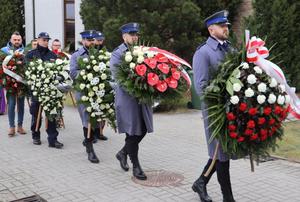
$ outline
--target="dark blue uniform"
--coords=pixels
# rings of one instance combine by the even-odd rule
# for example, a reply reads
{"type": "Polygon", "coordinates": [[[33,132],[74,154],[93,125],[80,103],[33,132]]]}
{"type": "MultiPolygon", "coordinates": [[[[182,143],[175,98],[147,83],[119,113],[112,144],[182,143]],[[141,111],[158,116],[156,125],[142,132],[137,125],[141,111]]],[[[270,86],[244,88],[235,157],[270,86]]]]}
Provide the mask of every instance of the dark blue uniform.
{"type": "MultiPolygon", "coordinates": [[[[26,61],[29,62],[35,58],[38,58],[43,60],[44,61],[53,61],[57,58],[56,54],[47,48],[38,45],[37,49],[32,50],[27,53],[26,57],[26,61]]],[[[40,104],[37,97],[32,97],[32,102],[30,108],[30,112],[32,116],[31,127],[32,134],[32,138],[35,140],[40,140],[40,134],[41,120],[40,122],[39,129],[36,133],[35,129],[37,120],[38,111],[40,104]]],[[[56,121],[54,120],[52,121],[48,120],[48,127],[46,131],[48,135],[48,139],[49,145],[54,145],[57,140],[58,132],[56,129],[56,121]]]]}

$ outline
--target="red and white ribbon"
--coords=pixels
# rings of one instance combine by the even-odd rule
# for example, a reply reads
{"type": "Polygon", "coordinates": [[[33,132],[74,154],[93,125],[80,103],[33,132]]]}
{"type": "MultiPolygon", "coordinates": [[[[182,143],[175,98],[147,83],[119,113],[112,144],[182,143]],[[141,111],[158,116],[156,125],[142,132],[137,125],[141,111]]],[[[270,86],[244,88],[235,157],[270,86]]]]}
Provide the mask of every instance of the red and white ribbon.
{"type": "Polygon", "coordinates": [[[265,42],[259,38],[257,38],[254,36],[250,38],[250,34],[249,30],[246,30],[245,32],[247,48],[247,62],[252,63],[253,63],[258,66],[263,70],[264,70],[266,74],[273,78],[279,83],[285,86],[286,93],[291,97],[290,109],[290,113],[296,118],[300,119],[300,100],[296,94],[295,92],[295,88],[288,85],[284,74],[280,67],[270,61],[266,59],[269,55],[269,53],[268,49],[264,46],[265,42]]]}
{"type": "MultiPolygon", "coordinates": [[[[191,65],[183,59],[165,50],[160,49],[156,47],[151,47],[150,46],[149,51],[152,51],[156,53],[160,53],[164,55],[169,59],[174,60],[174,61],[186,66],[192,69],[191,65]]],[[[191,80],[187,72],[183,69],[182,68],[181,74],[185,80],[186,80],[188,85],[191,86],[191,80]]]]}

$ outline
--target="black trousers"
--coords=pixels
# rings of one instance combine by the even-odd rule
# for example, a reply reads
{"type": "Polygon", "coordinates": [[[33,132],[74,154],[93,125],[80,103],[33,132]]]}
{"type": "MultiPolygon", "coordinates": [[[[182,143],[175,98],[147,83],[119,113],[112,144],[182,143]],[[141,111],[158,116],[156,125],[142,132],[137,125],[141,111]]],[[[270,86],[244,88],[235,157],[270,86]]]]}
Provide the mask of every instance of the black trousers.
{"type": "Polygon", "coordinates": [[[145,136],[147,134],[145,133],[142,135],[138,135],[140,136],[135,135],[131,135],[127,134],[126,133],[125,144],[123,148],[123,152],[124,151],[129,155],[131,160],[133,164],[138,163],[138,156],[139,144],[145,136]]]}
{"type": "MultiPolygon", "coordinates": [[[[217,178],[219,183],[221,187],[222,193],[225,195],[232,195],[231,181],[230,178],[230,161],[220,162],[222,161],[217,160],[213,168],[210,173],[206,179],[207,180],[206,183],[208,183],[211,177],[214,173],[215,172],[217,172],[217,178]]],[[[212,159],[209,159],[202,173],[203,176],[208,169],[212,162],[212,159]]]]}
{"type": "MultiPolygon", "coordinates": [[[[32,102],[30,108],[30,112],[32,116],[31,124],[32,138],[35,139],[40,139],[40,131],[42,120],[40,120],[40,123],[38,127],[38,131],[35,131],[38,115],[39,108],[40,104],[36,99],[32,99],[32,102]]],[[[46,131],[48,135],[48,140],[49,144],[52,144],[56,142],[54,141],[57,141],[58,132],[56,128],[56,121],[54,120],[52,121],[48,120],[48,127],[46,130],[46,131]]]]}

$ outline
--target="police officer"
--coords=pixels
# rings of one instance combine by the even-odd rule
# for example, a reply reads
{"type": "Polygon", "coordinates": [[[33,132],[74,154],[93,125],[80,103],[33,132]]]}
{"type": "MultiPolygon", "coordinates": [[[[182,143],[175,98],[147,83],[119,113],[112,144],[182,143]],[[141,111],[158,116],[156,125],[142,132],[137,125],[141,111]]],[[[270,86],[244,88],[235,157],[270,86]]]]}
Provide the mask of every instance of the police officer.
{"type": "MultiPolygon", "coordinates": [[[[138,157],[139,144],[146,134],[147,133],[153,132],[153,118],[152,116],[153,112],[151,106],[146,104],[140,104],[137,99],[129,95],[118,83],[115,87],[115,103],[117,123],[119,133],[126,133],[125,144],[123,148],[116,154],[116,158],[120,161],[120,166],[124,171],[128,171],[129,167],[127,163],[127,153],[130,158],[133,165],[133,176],[141,180],[146,180],[147,178],[140,165],[138,157]]],[[[110,61],[110,68],[112,72],[112,77],[115,78],[118,70],[118,66],[121,62],[122,57],[128,49],[130,45],[135,45],[138,41],[139,23],[129,23],[124,25],[119,29],[121,30],[124,43],[120,44],[113,52],[110,61]]]]}
{"type": "MultiPolygon", "coordinates": [[[[80,48],[72,54],[70,62],[70,75],[73,80],[75,80],[80,71],[78,65],[78,61],[79,57],[84,58],[88,57],[89,53],[89,48],[92,48],[94,45],[94,39],[96,36],[96,31],[94,30],[86,30],[88,31],[81,32],[82,42],[83,47],[80,48]]],[[[79,104],[78,107],[79,114],[82,122],[83,128],[84,140],[83,144],[86,148],[86,152],[88,153],[88,160],[93,163],[99,163],[99,160],[94,151],[93,146],[93,141],[95,136],[100,135],[100,130],[98,125],[98,127],[91,130],[91,135],[89,139],[88,136],[88,131],[89,115],[87,111],[86,112],[86,108],[83,104],[79,104]]],[[[75,97],[75,98],[78,102],[81,98],[81,96],[82,96],[80,92],[76,92],[75,97]]]]}
{"type": "MultiPolygon", "coordinates": [[[[38,58],[44,61],[54,61],[57,57],[48,47],[49,40],[51,39],[48,33],[46,32],[41,32],[38,36],[38,40],[37,38],[38,43],[37,48],[30,51],[26,54],[26,61],[28,62],[35,58],[38,58]]],[[[41,121],[37,131],[35,131],[37,119],[38,117],[38,111],[40,104],[37,97],[32,97],[32,102],[30,108],[30,112],[32,116],[31,128],[33,141],[33,144],[37,145],[41,145],[40,134],[41,121]]],[[[48,127],[46,131],[48,135],[48,139],[49,147],[60,149],[63,147],[63,144],[58,141],[57,138],[58,134],[59,134],[56,128],[56,121],[54,120],[52,121],[48,120],[48,127]]]]}
{"type": "Polygon", "coordinates": [[[103,33],[99,31],[96,31],[95,43],[95,47],[97,50],[101,50],[104,46],[104,43],[105,37],[103,33]]]}
{"type": "MultiPolygon", "coordinates": [[[[201,96],[208,82],[211,78],[213,72],[217,70],[219,64],[224,59],[225,55],[231,48],[229,43],[227,40],[229,36],[229,31],[228,27],[229,23],[227,17],[229,13],[225,10],[216,13],[205,19],[205,23],[210,35],[205,43],[204,43],[198,47],[194,55],[193,60],[194,82],[197,93],[201,96]]],[[[210,122],[207,120],[208,113],[204,102],[202,105],[202,113],[204,121],[205,131],[208,147],[209,159],[200,177],[193,183],[192,189],[199,194],[201,201],[210,202],[212,200],[207,193],[206,186],[214,172],[217,172],[218,181],[221,187],[224,202],[233,202],[234,200],[231,187],[229,167],[229,160],[228,155],[224,154],[221,147],[218,150],[216,163],[215,163],[211,172],[206,178],[205,174],[212,162],[213,154],[217,144],[217,139],[210,143],[208,142],[211,136],[211,132],[208,127],[210,122]]]]}

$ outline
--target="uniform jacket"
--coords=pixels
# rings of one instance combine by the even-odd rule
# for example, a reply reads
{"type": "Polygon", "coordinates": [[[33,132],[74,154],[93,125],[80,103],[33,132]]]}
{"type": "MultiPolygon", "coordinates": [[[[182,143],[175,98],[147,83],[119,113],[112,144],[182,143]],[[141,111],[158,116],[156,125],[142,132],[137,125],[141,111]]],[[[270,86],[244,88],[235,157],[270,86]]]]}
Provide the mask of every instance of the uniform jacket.
{"type": "MultiPolygon", "coordinates": [[[[198,47],[193,57],[193,63],[194,79],[194,83],[197,94],[202,95],[204,90],[207,85],[209,80],[211,80],[212,72],[216,71],[220,63],[224,59],[226,52],[222,47],[221,49],[221,45],[215,38],[209,37],[206,42],[198,47]]],[[[210,139],[211,133],[210,129],[208,128],[209,124],[207,117],[208,115],[206,108],[205,103],[202,102],[201,106],[202,110],[202,114],[204,121],[205,133],[208,146],[208,153],[210,158],[213,158],[214,151],[218,140],[215,140],[210,143],[207,141],[210,139]]],[[[217,159],[221,161],[226,161],[230,158],[223,152],[221,146],[218,151],[217,159]]]]}
{"type": "MultiPolygon", "coordinates": [[[[115,88],[115,103],[116,113],[118,132],[121,133],[126,133],[130,135],[141,135],[147,133],[153,132],[153,115],[152,106],[145,104],[140,104],[137,99],[129,95],[122,87],[117,84],[114,88],[115,88]]],[[[112,73],[112,77],[116,79],[116,74],[118,70],[118,66],[121,62],[122,57],[128,48],[124,42],[114,50],[111,57],[110,62],[110,69],[112,73]]]]}

